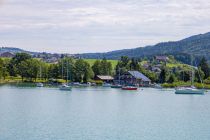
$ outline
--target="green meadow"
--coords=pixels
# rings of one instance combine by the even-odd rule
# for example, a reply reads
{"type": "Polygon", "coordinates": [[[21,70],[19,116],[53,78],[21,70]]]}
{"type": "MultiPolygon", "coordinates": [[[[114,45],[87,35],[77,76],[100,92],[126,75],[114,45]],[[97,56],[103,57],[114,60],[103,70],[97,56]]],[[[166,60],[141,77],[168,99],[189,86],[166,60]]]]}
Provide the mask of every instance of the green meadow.
{"type": "MultiPolygon", "coordinates": [[[[96,60],[101,60],[99,59],[83,59],[91,65],[89,66],[92,66],[96,60]]],[[[112,63],[112,67],[115,68],[118,62],[118,60],[107,60],[107,61],[112,63]]]]}

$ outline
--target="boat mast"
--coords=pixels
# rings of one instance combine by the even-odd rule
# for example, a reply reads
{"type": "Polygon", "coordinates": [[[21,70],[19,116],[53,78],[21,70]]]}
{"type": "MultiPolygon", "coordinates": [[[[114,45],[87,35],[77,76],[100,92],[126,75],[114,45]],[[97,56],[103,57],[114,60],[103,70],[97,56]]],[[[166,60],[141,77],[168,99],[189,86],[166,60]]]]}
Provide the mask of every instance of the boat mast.
{"type": "Polygon", "coordinates": [[[194,71],[193,62],[193,58],[191,54],[191,68],[192,66],[191,75],[191,86],[195,85],[194,84],[194,71]]]}
{"type": "Polygon", "coordinates": [[[62,63],[62,79],[64,79],[63,76],[63,57],[61,61],[62,63]]]}
{"type": "Polygon", "coordinates": [[[40,64],[40,81],[42,78],[42,68],[40,64]]]}
{"type": "Polygon", "coordinates": [[[118,72],[119,70],[118,76],[118,80],[120,85],[120,66],[119,68],[118,72]]]}
{"type": "Polygon", "coordinates": [[[68,61],[67,64],[67,76],[66,81],[68,84],[68,61]]]}

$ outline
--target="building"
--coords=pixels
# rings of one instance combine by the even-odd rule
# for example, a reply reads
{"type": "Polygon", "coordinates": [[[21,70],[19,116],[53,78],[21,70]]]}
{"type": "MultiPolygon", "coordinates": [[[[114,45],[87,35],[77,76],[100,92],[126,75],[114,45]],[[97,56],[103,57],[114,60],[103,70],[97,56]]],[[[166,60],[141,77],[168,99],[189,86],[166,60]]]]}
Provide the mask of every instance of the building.
{"type": "Polygon", "coordinates": [[[112,83],[114,79],[112,76],[106,75],[97,75],[95,78],[95,80],[99,80],[107,83],[112,83]]]}
{"type": "Polygon", "coordinates": [[[3,52],[5,53],[1,53],[0,56],[1,57],[6,57],[11,58],[15,56],[13,53],[7,52],[3,52]]]}
{"type": "Polygon", "coordinates": [[[143,74],[141,72],[137,71],[129,71],[127,72],[126,72],[120,76],[120,83],[124,85],[134,85],[145,86],[149,86],[151,84],[151,80],[143,74]]]}
{"type": "Polygon", "coordinates": [[[159,62],[166,62],[170,59],[166,56],[155,56],[155,60],[159,62]]]}

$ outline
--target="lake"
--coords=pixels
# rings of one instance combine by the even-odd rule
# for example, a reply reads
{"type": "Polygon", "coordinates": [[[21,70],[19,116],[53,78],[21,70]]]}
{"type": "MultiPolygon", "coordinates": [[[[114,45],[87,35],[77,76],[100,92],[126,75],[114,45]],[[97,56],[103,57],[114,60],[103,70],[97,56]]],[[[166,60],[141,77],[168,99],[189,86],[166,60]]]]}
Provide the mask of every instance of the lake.
{"type": "Polygon", "coordinates": [[[175,95],[173,89],[163,89],[142,88],[137,91],[123,91],[119,89],[104,88],[100,87],[96,88],[73,88],[72,91],[60,91],[55,88],[21,88],[10,86],[0,86],[0,140],[210,140],[210,96],[209,92],[204,95],[175,95]]]}

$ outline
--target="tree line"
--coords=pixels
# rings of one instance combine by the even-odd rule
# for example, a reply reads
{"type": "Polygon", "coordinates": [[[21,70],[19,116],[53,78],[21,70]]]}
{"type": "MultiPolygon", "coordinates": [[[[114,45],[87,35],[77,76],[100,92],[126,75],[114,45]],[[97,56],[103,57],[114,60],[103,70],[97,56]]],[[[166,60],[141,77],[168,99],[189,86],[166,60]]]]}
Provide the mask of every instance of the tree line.
{"type": "MultiPolygon", "coordinates": [[[[101,60],[96,60],[92,66],[88,62],[83,59],[75,59],[66,57],[59,60],[58,63],[54,64],[47,63],[35,58],[32,58],[31,55],[24,53],[18,53],[11,59],[0,59],[0,79],[5,79],[8,77],[21,77],[22,81],[36,81],[37,79],[41,79],[46,81],[52,79],[62,79],[77,82],[87,82],[89,81],[98,75],[110,75],[114,76],[118,76],[120,71],[121,74],[130,70],[134,70],[139,71],[145,75],[153,81],[151,82],[162,83],[172,83],[178,81],[183,81],[185,82],[190,81],[191,75],[190,70],[191,72],[191,67],[182,67],[170,68],[163,64],[162,65],[160,73],[156,73],[152,71],[145,69],[140,62],[145,61],[141,59],[131,58],[126,56],[122,56],[120,60],[118,60],[116,67],[113,67],[111,62],[107,61],[105,58],[101,60]]],[[[198,68],[195,72],[195,82],[201,82],[200,79],[205,79],[210,81],[210,68],[207,60],[203,57],[199,63],[198,68]]],[[[151,59],[146,61],[152,61],[151,59]]]]}
{"type": "Polygon", "coordinates": [[[111,75],[112,73],[112,64],[105,59],[101,60],[97,60],[92,67],[91,67],[89,63],[82,59],[64,58],[60,59],[58,63],[54,64],[52,64],[46,63],[38,59],[32,58],[30,54],[24,53],[18,53],[11,59],[1,59],[0,57],[0,79],[7,79],[5,78],[9,76],[12,77],[21,77],[22,81],[36,81],[38,78],[43,80],[56,79],[61,79],[78,82],[87,82],[92,79],[97,75],[111,75]]]}

